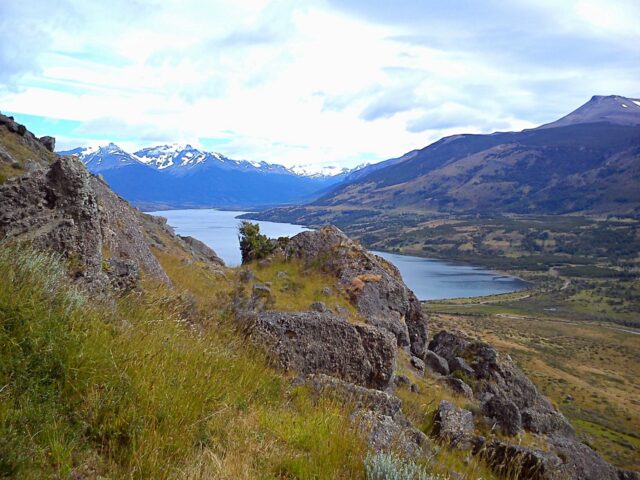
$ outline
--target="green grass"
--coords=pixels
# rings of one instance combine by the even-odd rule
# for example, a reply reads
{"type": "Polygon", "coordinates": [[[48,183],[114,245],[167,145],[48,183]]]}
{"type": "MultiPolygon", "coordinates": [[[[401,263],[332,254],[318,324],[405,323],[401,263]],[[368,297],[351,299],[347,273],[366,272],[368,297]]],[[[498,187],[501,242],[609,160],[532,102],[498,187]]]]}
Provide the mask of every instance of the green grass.
{"type": "Polygon", "coordinates": [[[73,472],[91,477],[134,478],[362,478],[365,445],[351,427],[345,407],[325,401],[314,402],[302,388],[292,389],[286,378],[268,368],[260,352],[254,351],[221,319],[207,318],[209,329],[194,328],[201,316],[177,289],[133,294],[112,304],[90,303],[85,296],[65,284],[63,265],[55,259],[32,251],[2,248],[0,252],[0,476],[20,478],[66,478],[73,472]]]}
{"type": "Polygon", "coordinates": [[[320,301],[324,302],[328,308],[335,311],[342,309],[352,321],[362,321],[356,309],[349,300],[347,291],[336,286],[335,278],[325,273],[320,272],[319,269],[307,268],[298,260],[292,259],[287,261],[275,258],[270,264],[261,266],[256,262],[249,263],[246,268],[254,269],[256,281],[252,282],[272,284],[270,287],[274,302],[272,308],[284,311],[306,311],[312,303],[320,301]],[[322,292],[325,287],[330,287],[330,292],[327,296],[322,292]]]}

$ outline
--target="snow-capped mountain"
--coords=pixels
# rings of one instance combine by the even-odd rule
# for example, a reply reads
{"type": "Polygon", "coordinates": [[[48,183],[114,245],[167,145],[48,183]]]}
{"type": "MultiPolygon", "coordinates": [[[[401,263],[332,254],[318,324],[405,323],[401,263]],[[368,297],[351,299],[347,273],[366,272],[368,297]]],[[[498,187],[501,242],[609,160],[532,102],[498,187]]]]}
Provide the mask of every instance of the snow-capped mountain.
{"type": "Polygon", "coordinates": [[[160,171],[165,170],[177,175],[196,173],[199,169],[212,167],[232,170],[291,175],[314,178],[336,177],[348,175],[369,165],[367,164],[360,165],[354,168],[346,168],[337,166],[303,165],[298,165],[291,167],[261,161],[235,160],[216,152],[209,152],[198,149],[188,144],[184,145],[180,144],[162,145],[144,148],[133,153],[129,153],[112,143],[105,146],[78,148],[72,150],[57,152],[62,155],[77,155],[91,171],[97,172],[133,163],[140,163],[160,171]]]}
{"type": "Polygon", "coordinates": [[[75,155],[86,164],[90,171],[101,174],[115,191],[136,205],[147,207],[160,206],[181,207],[185,206],[248,207],[298,203],[311,200],[343,181],[354,169],[306,166],[288,168],[281,165],[264,162],[231,159],[219,153],[207,152],[188,145],[173,144],[156,146],[129,153],[114,144],[98,147],[78,148],[58,153],[62,155],[75,155]]]}
{"type": "Polygon", "coordinates": [[[143,163],[161,170],[174,167],[185,167],[194,166],[207,161],[223,161],[224,157],[220,154],[201,151],[189,145],[171,144],[145,148],[134,153],[135,156],[143,163]]]}
{"type": "Polygon", "coordinates": [[[137,159],[113,143],[106,144],[108,145],[97,147],[90,147],[78,148],[64,152],[58,152],[62,155],[74,155],[79,157],[91,172],[98,173],[107,170],[117,168],[136,163],[137,159]]]}

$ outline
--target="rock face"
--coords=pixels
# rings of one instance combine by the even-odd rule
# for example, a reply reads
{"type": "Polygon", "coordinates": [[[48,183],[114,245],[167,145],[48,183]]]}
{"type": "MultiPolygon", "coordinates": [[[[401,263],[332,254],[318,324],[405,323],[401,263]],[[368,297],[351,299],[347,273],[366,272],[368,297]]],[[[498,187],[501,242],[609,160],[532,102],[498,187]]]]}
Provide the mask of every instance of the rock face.
{"type": "Polygon", "coordinates": [[[272,352],[282,368],[286,370],[294,370],[302,374],[324,373],[357,385],[382,390],[390,386],[395,365],[395,342],[393,336],[388,333],[366,325],[354,325],[329,313],[309,312],[284,312],[268,311],[259,314],[255,321],[252,335],[272,352]]]}
{"type": "Polygon", "coordinates": [[[0,186],[0,203],[4,207],[0,213],[0,238],[30,242],[34,247],[60,253],[68,262],[72,276],[94,291],[103,290],[111,284],[117,288],[127,288],[136,283],[141,272],[168,283],[168,278],[151,252],[140,228],[136,211],[109,189],[103,182],[92,176],[80,162],[74,159],[60,158],[48,170],[40,169],[10,180],[0,186]]]}
{"type": "Polygon", "coordinates": [[[316,266],[335,276],[341,285],[349,291],[352,302],[367,323],[377,328],[391,332],[395,336],[398,345],[409,350],[417,357],[425,358],[427,339],[427,322],[417,298],[405,285],[397,269],[385,260],[370,253],[351,240],[335,227],[326,227],[316,231],[304,232],[294,236],[286,246],[284,251],[287,258],[299,258],[310,266],[316,266]]]}
{"type": "Polygon", "coordinates": [[[476,440],[476,453],[481,453],[499,473],[517,474],[520,479],[544,479],[617,480],[622,473],[602,459],[595,451],[579,441],[573,429],[563,415],[554,409],[547,399],[540,394],[530,380],[516,367],[508,356],[502,356],[490,345],[470,339],[461,334],[442,331],[437,334],[429,344],[429,349],[446,359],[450,365],[458,365],[460,371],[469,376],[474,397],[481,402],[482,413],[491,425],[497,427],[506,435],[514,435],[523,430],[546,436],[551,452],[544,452],[494,440],[487,442],[479,436],[476,440]],[[520,470],[504,470],[516,467],[520,470]]]}

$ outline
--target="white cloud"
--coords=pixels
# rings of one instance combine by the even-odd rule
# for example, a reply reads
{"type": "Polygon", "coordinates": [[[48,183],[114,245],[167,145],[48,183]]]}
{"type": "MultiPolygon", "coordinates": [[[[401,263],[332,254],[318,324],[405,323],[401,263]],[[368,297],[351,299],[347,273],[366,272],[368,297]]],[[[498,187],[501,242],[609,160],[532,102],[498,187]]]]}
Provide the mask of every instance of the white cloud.
{"type": "MultiPolygon", "coordinates": [[[[98,132],[124,138],[131,149],[155,142],[188,142],[196,145],[202,139],[223,139],[222,153],[234,157],[294,164],[335,163],[354,165],[373,154],[380,160],[422,147],[446,134],[528,127],[567,112],[596,93],[639,94],[632,91],[639,68],[625,72],[627,40],[638,37],[626,14],[637,10],[631,3],[588,0],[572,2],[524,1],[510,11],[487,4],[487,18],[502,27],[524,12],[531,12],[533,27],[515,25],[525,33],[505,40],[501,29],[483,25],[471,10],[468,14],[419,2],[395,15],[357,15],[316,0],[302,3],[291,0],[242,2],[234,1],[203,2],[198,0],[84,2],[80,0],[58,0],[52,19],[44,20],[40,12],[47,2],[37,0],[26,9],[13,2],[0,3],[1,26],[13,26],[0,33],[0,86],[0,108],[6,111],[84,122],[74,133],[79,144],[93,141],[98,132]],[[589,66],[590,52],[570,50],[586,30],[602,48],[601,57],[617,63],[608,69],[589,66]],[[543,38],[554,30],[570,39],[563,46],[546,45],[543,38]],[[570,67],[562,65],[562,58],[549,58],[547,51],[554,48],[561,52],[572,51],[570,67]],[[512,57],[491,50],[492,41],[512,57]],[[451,18],[469,28],[452,28],[451,18]],[[618,52],[620,58],[609,59],[609,52],[618,52]]],[[[65,132],[65,146],[75,138],[65,132]]]]}

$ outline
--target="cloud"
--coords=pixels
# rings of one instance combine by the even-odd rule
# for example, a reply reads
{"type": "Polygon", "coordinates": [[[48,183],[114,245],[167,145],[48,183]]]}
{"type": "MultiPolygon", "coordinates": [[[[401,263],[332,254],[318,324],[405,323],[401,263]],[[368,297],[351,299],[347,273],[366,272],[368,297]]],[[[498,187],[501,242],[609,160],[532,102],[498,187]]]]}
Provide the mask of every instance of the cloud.
{"type": "Polygon", "coordinates": [[[413,91],[403,89],[385,91],[377,96],[372,102],[367,105],[360,115],[361,118],[367,121],[372,121],[383,118],[390,118],[398,113],[413,109],[417,106],[417,100],[413,91]]]}
{"type": "Polygon", "coordinates": [[[41,127],[78,144],[105,138],[120,139],[137,148],[156,142],[182,142],[214,144],[227,156],[292,164],[326,163],[353,165],[374,154],[379,161],[399,155],[450,134],[524,128],[555,120],[596,94],[639,96],[640,61],[637,2],[622,0],[522,0],[506,5],[500,1],[446,3],[423,0],[404,2],[309,0],[260,0],[203,2],[199,0],[112,0],[105,2],[74,0],[32,0],[28,2],[0,1],[0,109],[67,122],[39,122],[41,127]]]}

